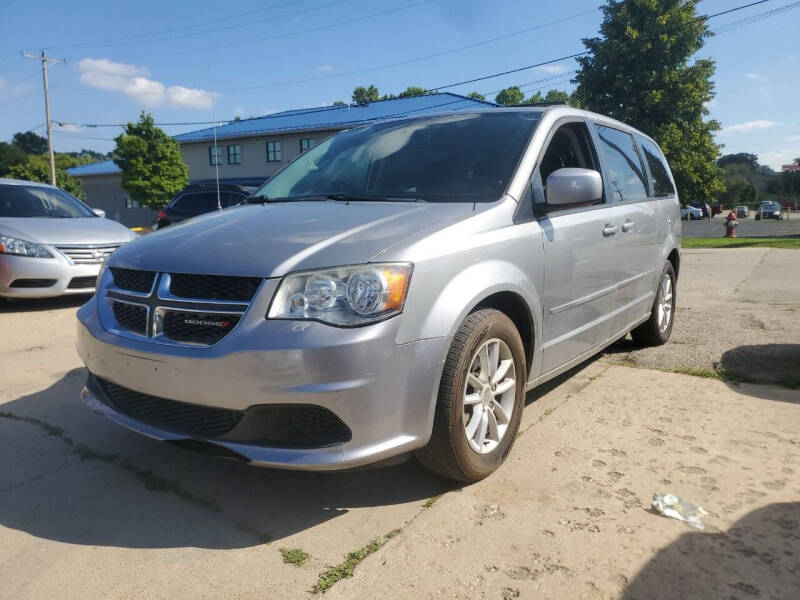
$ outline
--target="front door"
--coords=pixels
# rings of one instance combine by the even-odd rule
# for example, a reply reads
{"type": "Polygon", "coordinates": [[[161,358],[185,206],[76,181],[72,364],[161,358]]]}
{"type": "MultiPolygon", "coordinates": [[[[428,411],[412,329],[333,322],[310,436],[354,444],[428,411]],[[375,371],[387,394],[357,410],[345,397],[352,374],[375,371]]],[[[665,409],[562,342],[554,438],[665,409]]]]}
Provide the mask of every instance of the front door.
{"type": "MultiPolygon", "coordinates": [[[[618,304],[616,293],[621,276],[616,261],[616,241],[619,235],[619,209],[604,198],[598,204],[545,212],[539,219],[543,232],[545,267],[545,282],[543,296],[542,375],[586,353],[613,335],[613,317],[618,304]]],[[[543,185],[550,174],[559,168],[574,167],[600,170],[594,146],[585,121],[562,124],[553,135],[534,175],[534,195],[541,204],[546,192],[543,185]]]]}

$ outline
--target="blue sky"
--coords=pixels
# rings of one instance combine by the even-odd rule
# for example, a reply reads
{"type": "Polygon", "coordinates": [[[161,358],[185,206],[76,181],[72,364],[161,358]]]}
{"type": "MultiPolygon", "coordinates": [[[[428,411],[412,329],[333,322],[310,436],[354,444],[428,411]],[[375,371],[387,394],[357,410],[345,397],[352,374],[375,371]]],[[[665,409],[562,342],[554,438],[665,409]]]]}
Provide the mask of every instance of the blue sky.
{"type": "MultiPolygon", "coordinates": [[[[46,47],[51,57],[68,58],[70,63],[50,68],[52,119],[68,123],[117,123],[135,119],[143,108],[153,112],[157,122],[210,121],[259,115],[284,109],[325,105],[337,100],[348,100],[355,85],[375,83],[382,93],[402,91],[408,84],[431,88],[583,51],[581,38],[596,35],[600,21],[599,0],[546,1],[542,0],[292,0],[243,0],[228,4],[198,0],[171,0],[161,3],[120,1],[20,2],[0,0],[3,35],[0,40],[0,139],[9,140],[15,131],[32,129],[44,133],[44,115],[40,65],[20,57],[19,50],[37,52],[46,47]]],[[[717,139],[725,144],[724,152],[752,152],[774,168],[800,155],[800,6],[781,14],[741,26],[711,38],[699,55],[715,59],[717,96],[708,108],[724,127],[717,139]]],[[[507,85],[526,84],[526,94],[552,87],[569,90],[574,61],[564,60],[548,66],[450,89],[464,94],[475,89],[490,96],[507,85]]],[[[109,151],[120,128],[63,127],[55,133],[57,152],[87,148],[109,151]]],[[[790,0],[774,0],[710,21],[714,29],[790,4],[790,0]]],[[[705,0],[700,7],[709,15],[753,0],[705,0]]],[[[201,127],[164,127],[171,135],[201,127]]]]}

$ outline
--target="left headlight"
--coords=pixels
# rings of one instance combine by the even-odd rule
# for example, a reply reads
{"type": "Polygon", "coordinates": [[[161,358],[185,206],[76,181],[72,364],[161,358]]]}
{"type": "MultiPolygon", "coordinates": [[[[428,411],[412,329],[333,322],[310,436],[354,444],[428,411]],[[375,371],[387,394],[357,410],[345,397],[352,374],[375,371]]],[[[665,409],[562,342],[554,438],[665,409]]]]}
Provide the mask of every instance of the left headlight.
{"type": "Polygon", "coordinates": [[[282,281],[270,307],[267,317],[271,319],[316,320],[339,326],[357,326],[375,322],[402,313],[413,265],[406,263],[385,263],[351,266],[290,274],[282,281]]]}
{"type": "Polygon", "coordinates": [[[24,240],[7,236],[0,235],[0,254],[4,254],[40,258],[53,258],[53,255],[45,248],[38,244],[24,240]]]}

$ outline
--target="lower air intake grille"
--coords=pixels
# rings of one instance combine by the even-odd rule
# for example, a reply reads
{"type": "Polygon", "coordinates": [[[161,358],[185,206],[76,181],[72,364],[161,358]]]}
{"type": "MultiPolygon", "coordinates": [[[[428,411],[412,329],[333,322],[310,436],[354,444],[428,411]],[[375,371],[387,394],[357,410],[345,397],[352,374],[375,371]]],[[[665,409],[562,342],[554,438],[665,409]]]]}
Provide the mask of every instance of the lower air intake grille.
{"type": "Polygon", "coordinates": [[[273,447],[300,448],[311,448],[327,446],[349,442],[352,436],[350,429],[331,411],[318,405],[262,405],[249,408],[237,433],[243,437],[249,437],[248,442],[273,447]]]}
{"type": "Polygon", "coordinates": [[[14,288],[43,288],[52,286],[57,282],[53,279],[16,279],[11,283],[9,287],[14,288]]]}
{"type": "Polygon", "coordinates": [[[237,325],[240,319],[240,315],[231,315],[187,312],[183,311],[165,311],[163,325],[163,335],[174,341],[211,345],[221,340],[237,325]]]}
{"type": "Polygon", "coordinates": [[[141,293],[147,293],[151,290],[155,276],[155,272],[150,271],[126,269],[124,268],[110,267],[115,286],[121,289],[141,293]]]}
{"type": "Polygon", "coordinates": [[[120,327],[141,335],[146,335],[147,329],[147,307],[114,301],[112,304],[114,315],[120,327]]]}
{"type": "Polygon", "coordinates": [[[96,283],[97,279],[95,276],[87,276],[83,277],[78,277],[72,278],[68,285],[68,289],[91,289],[96,287],[96,283]]]}
{"type": "Polygon", "coordinates": [[[226,276],[186,274],[171,274],[170,292],[174,295],[182,298],[248,302],[252,299],[261,283],[262,279],[254,277],[226,276]]]}
{"type": "Polygon", "coordinates": [[[141,422],[189,436],[208,438],[217,438],[231,431],[240,421],[244,413],[239,411],[189,404],[148,395],[131,390],[104,380],[97,379],[114,409],[141,422]]]}

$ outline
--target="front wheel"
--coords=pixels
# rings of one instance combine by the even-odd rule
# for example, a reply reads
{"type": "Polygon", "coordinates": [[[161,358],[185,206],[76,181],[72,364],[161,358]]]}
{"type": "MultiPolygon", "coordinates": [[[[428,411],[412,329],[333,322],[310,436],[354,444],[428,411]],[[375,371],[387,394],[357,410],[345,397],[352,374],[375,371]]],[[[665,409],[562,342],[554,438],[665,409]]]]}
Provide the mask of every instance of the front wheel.
{"type": "Polygon", "coordinates": [[[668,261],[665,266],[660,277],[655,299],[653,303],[650,318],[630,332],[635,342],[648,346],[657,346],[665,344],[670,337],[673,324],[676,301],[676,276],[672,264],[668,261]]]}
{"type": "Polygon", "coordinates": [[[521,418],[525,397],[526,365],[524,348],[515,324],[504,314],[494,309],[483,309],[468,316],[455,335],[445,363],[437,401],[432,434],[429,444],[415,454],[421,464],[435,473],[454,480],[472,482],[485,478],[501,465],[514,442],[521,418]]]}

